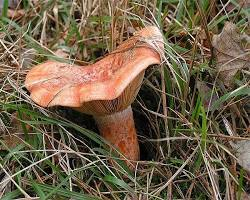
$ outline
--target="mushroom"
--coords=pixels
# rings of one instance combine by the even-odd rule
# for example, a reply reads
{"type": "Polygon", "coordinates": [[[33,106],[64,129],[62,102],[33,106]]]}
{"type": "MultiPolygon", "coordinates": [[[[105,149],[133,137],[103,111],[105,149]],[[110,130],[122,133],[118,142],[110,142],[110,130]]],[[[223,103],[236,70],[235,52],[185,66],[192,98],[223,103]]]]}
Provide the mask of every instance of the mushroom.
{"type": "Polygon", "coordinates": [[[25,86],[30,92],[31,99],[36,103],[43,107],[60,106],[71,107],[81,112],[93,115],[99,129],[101,135],[130,160],[134,161],[139,159],[139,148],[137,136],[135,128],[131,104],[134,100],[140,88],[144,75],[145,70],[148,66],[161,63],[161,56],[164,46],[162,34],[156,26],[148,26],[135,33],[134,36],[125,41],[114,51],[102,59],[95,63],[87,66],[80,66],[67,64],[54,61],[48,61],[38,65],[31,69],[26,77],[25,86]]]}

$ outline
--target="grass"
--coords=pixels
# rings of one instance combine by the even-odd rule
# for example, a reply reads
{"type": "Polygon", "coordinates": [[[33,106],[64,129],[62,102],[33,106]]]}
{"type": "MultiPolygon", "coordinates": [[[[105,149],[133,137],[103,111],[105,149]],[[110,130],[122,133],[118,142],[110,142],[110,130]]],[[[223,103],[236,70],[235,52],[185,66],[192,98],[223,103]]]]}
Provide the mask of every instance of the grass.
{"type": "Polygon", "coordinates": [[[234,152],[229,142],[249,138],[249,75],[240,71],[235,88],[225,88],[216,75],[216,61],[212,52],[210,35],[220,32],[226,21],[233,21],[242,31],[247,30],[249,13],[249,9],[240,7],[239,1],[221,1],[167,0],[150,1],[144,0],[104,1],[76,0],[38,1],[24,0],[21,4],[26,14],[16,20],[7,16],[6,0],[0,23],[0,163],[0,195],[2,200],[23,198],[34,199],[222,199],[241,199],[243,192],[249,192],[249,174],[237,164],[234,152]],[[49,59],[79,64],[92,63],[100,57],[112,51],[119,43],[127,38],[127,32],[149,24],[154,24],[160,27],[165,37],[165,57],[162,66],[153,66],[147,70],[142,87],[136,100],[132,105],[140,143],[142,160],[138,162],[135,172],[129,170],[124,162],[120,161],[116,155],[111,155],[117,158],[117,165],[113,166],[108,162],[110,153],[105,141],[98,135],[96,126],[91,117],[65,108],[42,108],[32,102],[24,85],[25,76],[32,66],[49,59]],[[213,91],[218,97],[209,110],[204,106],[202,92],[197,89],[197,81],[204,82],[213,87],[213,91]],[[69,54],[69,59],[58,58],[54,52],[59,49],[69,54]],[[236,135],[229,135],[224,123],[225,117],[236,135]],[[199,38],[202,30],[205,34],[205,39],[199,38]],[[229,4],[233,9],[226,9],[229,4]]]}

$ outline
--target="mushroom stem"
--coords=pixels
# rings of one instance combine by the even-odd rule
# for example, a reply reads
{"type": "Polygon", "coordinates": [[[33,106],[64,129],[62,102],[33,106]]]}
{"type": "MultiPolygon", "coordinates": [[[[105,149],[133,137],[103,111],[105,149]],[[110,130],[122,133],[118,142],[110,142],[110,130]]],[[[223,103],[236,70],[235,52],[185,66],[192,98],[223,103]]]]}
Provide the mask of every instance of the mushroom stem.
{"type": "Polygon", "coordinates": [[[100,132],[103,137],[112,144],[116,147],[125,155],[127,159],[132,160],[139,160],[139,147],[134,123],[133,114],[131,106],[130,106],[125,109],[125,110],[110,115],[100,116],[96,116],[94,117],[97,123],[100,132]]]}

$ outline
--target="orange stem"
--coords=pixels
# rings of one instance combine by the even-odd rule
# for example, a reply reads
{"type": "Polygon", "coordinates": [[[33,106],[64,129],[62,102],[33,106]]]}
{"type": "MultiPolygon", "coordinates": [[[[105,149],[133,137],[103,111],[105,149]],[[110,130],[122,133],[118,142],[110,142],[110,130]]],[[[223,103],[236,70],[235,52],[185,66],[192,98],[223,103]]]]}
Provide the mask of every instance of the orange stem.
{"type": "Polygon", "coordinates": [[[95,119],[97,123],[100,132],[103,137],[117,148],[125,155],[127,159],[132,160],[139,160],[139,148],[137,136],[134,123],[133,114],[131,106],[120,112],[115,113],[111,115],[99,116],[95,116],[95,119]]]}

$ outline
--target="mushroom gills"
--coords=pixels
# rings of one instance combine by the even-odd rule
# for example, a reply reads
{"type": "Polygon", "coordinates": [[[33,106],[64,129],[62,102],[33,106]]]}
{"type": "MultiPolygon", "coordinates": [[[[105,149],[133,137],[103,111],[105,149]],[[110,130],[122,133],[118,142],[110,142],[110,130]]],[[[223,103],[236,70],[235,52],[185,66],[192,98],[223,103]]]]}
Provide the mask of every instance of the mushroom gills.
{"type": "Polygon", "coordinates": [[[80,107],[74,108],[76,110],[83,113],[89,114],[95,116],[101,116],[110,115],[113,113],[119,112],[125,109],[132,104],[132,103],[135,99],[140,89],[144,76],[145,70],[143,70],[135,79],[131,81],[131,82],[125,89],[121,94],[120,96],[112,100],[98,100],[86,102],[80,107]]]}

